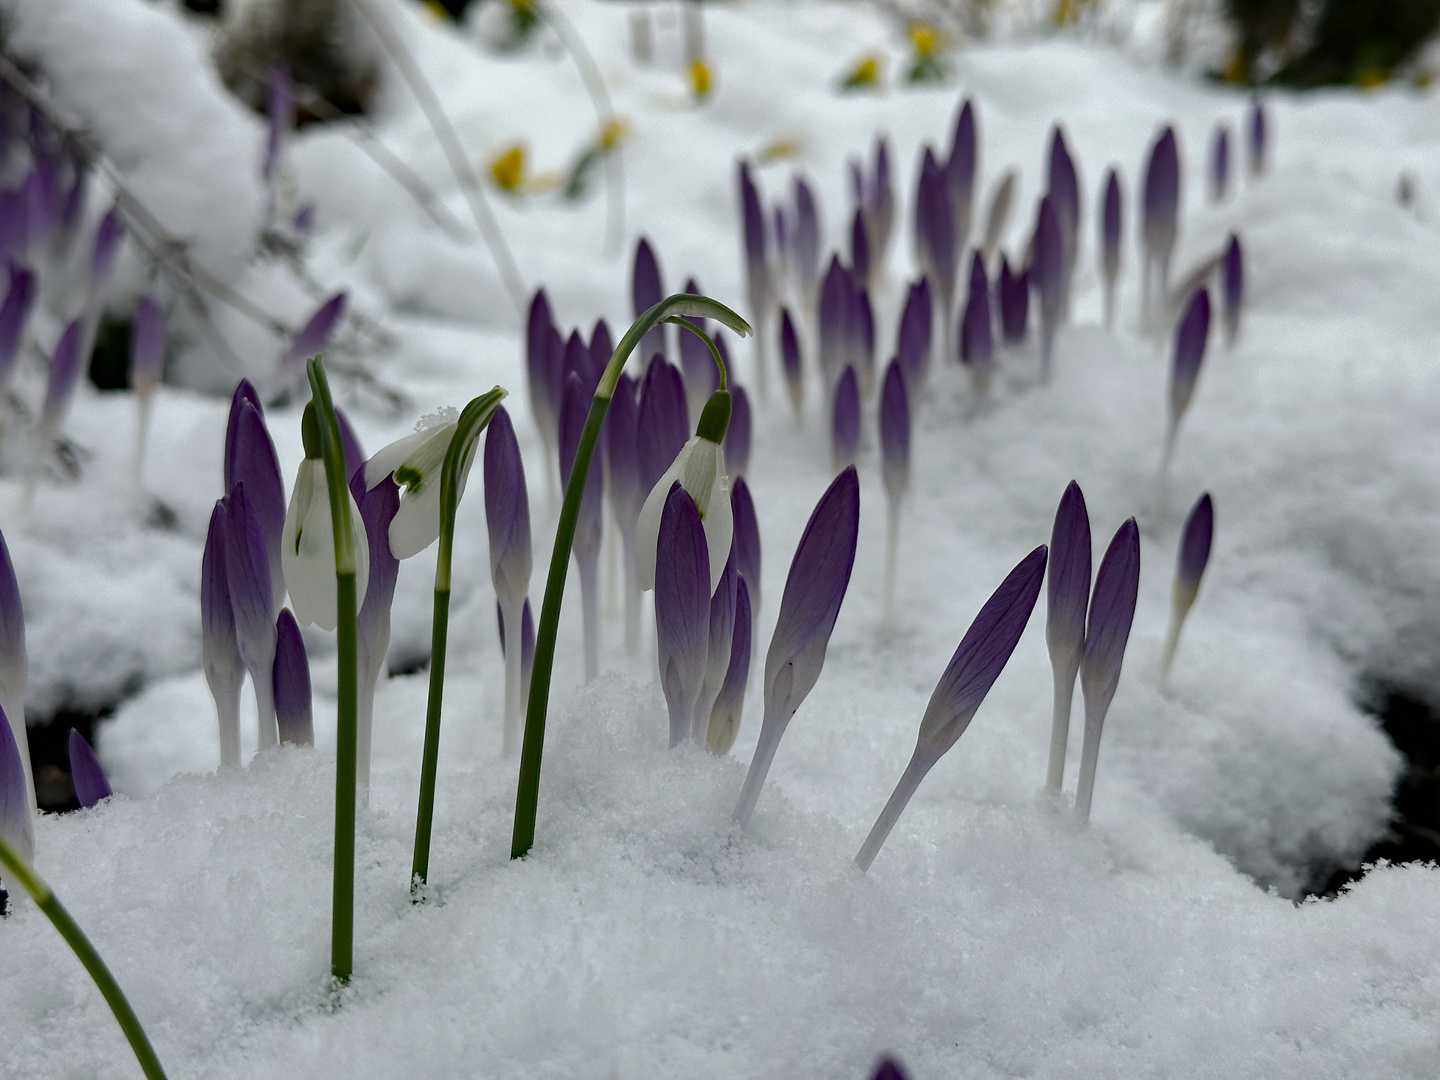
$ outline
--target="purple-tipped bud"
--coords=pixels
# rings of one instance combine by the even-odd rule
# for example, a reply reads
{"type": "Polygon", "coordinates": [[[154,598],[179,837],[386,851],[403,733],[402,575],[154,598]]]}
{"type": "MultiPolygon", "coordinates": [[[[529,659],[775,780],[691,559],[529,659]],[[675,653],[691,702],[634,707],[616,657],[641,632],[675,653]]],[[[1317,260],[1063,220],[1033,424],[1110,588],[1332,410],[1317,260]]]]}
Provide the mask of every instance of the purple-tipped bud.
{"type": "Polygon", "coordinates": [[[780,352],[783,372],[791,402],[798,415],[802,409],[804,388],[802,363],[799,342],[788,308],[782,306],[780,310],[780,352]]]}
{"type": "Polygon", "coordinates": [[[894,212],[894,196],[891,175],[888,138],[877,135],[873,158],[873,173],[870,186],[865,195],[865,216],[871,251],[872,269],[882,269],[893,224],[894,212]]]}
{"type": "Polygon", "coordinates": [[[753,610],[759,612],[761,605],[761,546],[759,529],[753,501],[746,481],[742,476],[734,481],[731,491],[731,499],[733,526],[733,540],[737,570],[741,578],[747,583],[753,610]]]}
{"type": "MultiPolygon", "coordinates": [[[[559,446],[562,485],[568,486],[591,402],[591,394],[586,392],[578,375],[573,373],[567,378],[560,413],[559,446]]],[[[602,504],[603,492],[601,470],[592,464],[586,474],[583,494],[574,534],[573,551],[582,565],[597,556],[603,534],[602,504]]]]}
{"type": "Polygon", "coordinates": [[[67,738],[67,747],[72,785],[77,800],[81,808],[89,808],[114,794],[102,766],[89,743],[76,729],[72,728],[67,738]]]}
{"type": "Polygon", "coordinates": [[[870,259],[869,242],[863,210],[857,209],[852,220],[851,235],[851,271],[854,282],[858,285],[868,282],[870,274],[870,259]]]}
{"type": "Polygon", "coordinates": [[[1006,257],[1002,253],[1001,272],[999,282],[999,303],[1003,335],[1007,342],[1014,343],[1024,341],[1028,323],[1029,297],[1030,284],[1028,271],[1019,275],[1014,274],[1006,257]]]}
{"type": "MultiPolygon", "coordinates": [[[[513,607],[522,603],[528,591],[532,568],[532,541],[527,492],[522,458],[511,420],[503,405],[497,408],[488,428],[484,453],[485,505],[493,584],[502,606],[513,607]]],[[[591,476],[598,474],[592,463],[591,476]]]]}
{"type": "Polygon", "coordinates": [[[1212,142],[1209,174],[1211,199],[1217,202],[1221,201],[1227,196],[1230,172],[1230,132],[1227,124],[1217,124],[1212,142]]]}
{"type": "Polygon", "coordinates": [[[740,726],[752,649],[752,616],[749,589],[744,577],[738,577],[735,586],[733,632],[729,647],[728,664],[721,687],[710,714],[706,745],[711,752],[720,755],[727,754],[735,740],[740,726]]]}
{"type": "Polygon", "coordinates": [[[286,511],[285,490],[274,445],[259,411],[248,396],[254,391],[248,381],[242,379],[233,396],[225,443],[224,480],[227,492],[240,483],[244,484],[247,502],[259,525],[269,560],[269,582],[272,589],[273,610],[278,610],[284,603],[285,587],[281,562],[281,547],[286,511]]]}
{"type": "MultiPolygon", "coordinates": [[[[1054,521],[1050,549],[1046,638],[1052,662],[1058,668],[1072,669],[1078,664],[1084,648],[1086,616],[1090,591],[1092,559],[1090,522],[1084,497],[1077,483],[1072,480],[1062,495],[1054,521]]],[[[1073,672],[1069,685],[1073,687],[1073,672]]]]}
{"type": "Polygon", "coordinates": [[[926,146],[919,178],[916,205],[916,233],[922,268],[937,289],[941,311],[948,311],[953,298],[958,250],[955,239],[954,219],[946,187],[945,177],[930,148],[926,146]]]}
{"type": "Polygon", "coordinates": [[[1167,125],[1152,148],[1145,176],[1142,212],[1142,231],[1146,248],[1152,255],[1167,258],[1174,245],[1177,231],[1180,174],[1176,136],[1173,128],[1167,125]]]}
{"type": "Polygon", "coordinates": [[[976,393],[982,395],[987,391],[992,370],[993,342],[990,293],[983,258],[977,250],[973,258],[969,294],[962,320],[959,341],[959,357],[961,362],[969,368],[976,393]]]}
{"type": "Polygon", "coordinates": [[[296,336],[287,354],[287,363],[301,363],[310,357],[324,351],[336,327],[345,314],[349,292],[340,291],[329,298],[319,307],[296,336]]]}
{"type": "Polygon", "coordinates": [[[558,380],[551,370],[550,334],[555,330],[547,297],[543,289],[538,288],[531,302],[528,315],[526,343],[526,369],[532,414],[544,440],[553,447],[558,419],[558,402],[552,392],[552,384],[558,380]]]}
{"type": "Polygon", "coordinates": [[[945,184],[952,215],[956,250],[963,250],[968,241],[971,225],[977,158],[977,140],[973,106],[970,100],[966,98],[956,119],[948,158],[945,167],[945,184]]]}
{"type": "Polygon", "coordinates": [[[294,93],[289,70],[281,65],[272,65],[269,72],[267,142],[262,168],[262,179],[271,183],[278,164],[284,139],[295,125],[294,93]]]}
{"type": "Polygon", "coordinates": [[[732,480],[744,475],[748,468],[752,439],[752,421],[748,395],[743,386],[731,383],[731,415],[724,439],[723,446],[726,465],[732,480]]]}
{"type": "Polygon", "coordinates": [[[1120,264],[1122,223],[1123,218],[1121,193],[1117,170],[1112,167],[1108,172],[1104,189],[1101,219],[1101,261],[1103,272],[1108,281],[1113,282],[1118,273],[1120,264]]]}
{"type": "Polygon", "coordinates": [[[910,286],[897,333],[896,359],[907,379],[917,387],[922,379],[930,351],[933,328],[933,318],[929,280],[923,277],[910,286]]]}
{"type": "Polygon", "coordinates": [[[1170,384],[1170,410],[1172,426],[1178,424],[1191,400],[1207,345],[1210,320],[1210,304],[1208,290],[1202,287],[1192,296],[1176,329],[1174,353],[1170,384]]]}
{"type": "MultiPolygon", "coordinates": [[[[132,319],[130,365],[130,385],[138,394],[145,395],[151,393],[161,380],[165,349],[165,329],[163,312],[154,297],[147,293],[141,297],[132,319]]],[[[0,324],[4,319],[4,312],[0,309],[0,324]]]]}
{"type": "Polygon", "coordinates": [[[822,284],[819,305],[819,359],[826,386],[833,386],[849,358],[853,318],[851,312],[855,302],[855,292],[850,275],[837,256],[833,256],[822,284]]]}
{"type": "Polygon", "coordinates": [[[562,367],[561,371],[562,385],[573,375],[578,378],[582,391],[591,385],[591,361],[589,347],[577,330],[572,332],[565,343],[562,358],[562,367]]]}
{"type": "Polygon", "coordinates": [[[1087,716],[1092,713],[1103,715],[1115,693],[1136,605],[1140,565],[1139,533],[1135,519],[1130,518],[1120,527],[1108,547],[1097,572],[1090,607],[1081,675],[1082,690],[1086,701],[1087,716]]]}
{"type": "MultiPolygon", "coordinates": [[[[597,385],[612,357],[614,349],[613,339],[608,324],[604,318],[599,318],[594,324],[589,345],[590,366],[594,382],[597,385]]],[[[595,386],[590,387],[592,394],[595,386]]]]}
{"type": "Polygon", "coordinates": [[[898,499],[908,490],[910,470],[910,406],[905,376],[897,360],[892,360],[887,369],[882,388],[879,416],[879,426],[883,481],[891,500],[898,499]]]}
{"type": "MultiPolygon", "coordinates": [[[[634,317],[638,317],[663,299],[664,295],[661,273],[656,257],[648,239],[642,237],[638,242],[632,270],[632,305],[634,317]]],[[[640,348],[643,356],[649,357],[657,353],[664,355],[666,351],[664,325],[658,325],[644,335],[640,348]]]]}
{"type": "Polygon", "coordinates": [[[832,412],[832,464],[837,473],[853,466],[858,455],[860,431],[860,405],[859,384],[854,367],[848,365],[836,384],[832,412]]]}
{"type": "Polygon", "coordinates": [[[757,322],[762,320],[769,293],[768,271],[764,217],[760,199],[752,178],[748,162],[742,159],[737,167],[743,220],[743,238],[747,287],[752,310],[752,318],[757,322]]]}
{"type": "Polygon", "coordinates": [[[202,667],[216,705],[219,719],[222,765],[238,765],[240,750],[237,710],[238,696],[245,672],[245,665],[240,655],[228,581],[226,544],[228,535],[227,500],[218,500],[212,512],[202,559],[200,590],[202,667]]]}
{"type": "Polygon", "coordinates": [[[400,564],[389,547],[389,531],[400,504],[399,488],[392,475],[387,475],[371,489],[365,490],[363,469],[352,473],[349,487],[364,524],[369,553],[369,568],[363,603],[358,613],[357,624],[362,686],[364,673],[371,672],[372,683],[383,666],[390,639],[390,613],[400,564]]]}
{"type": "Polygon", "coordinates": [[[1079,201],[1078,180],[1073,160],[1060,127],[1056,125],[1052,130],[1048,178],[1048,192],[1054,205],[1061,228],[1067,267],[1074,263],[1079,220],[1079,201]]]}
{"type": "Polygon", "coordinates": [[[1175,583],[1176,597],[1184,599],[1184,606],[1188,607],[1196,595],[1210,555],[1213,536],[1214,518],[1212,498],[1208,492],[1203,494],[1192,508],[1185,522],[1182,534],[1175,583]]]}
{"type": "Polygon", "coordinates": [[[12,264],[10,272],[10,282],[4,302],[0,306],[0,391],[8,386],[35,296],[35,275],[28,269],[12,264]]]}
{"type": "Polygon", "coordinates": [[[314,746],[311,686],[307,655],[298,625],[289,609],[283,608],[277,620],[275,651],[273,666],[273,689],[279,742],[301,746],[314,746]]]}
{"type": "MultiPolygon", "coordinates": [[[[691,415],[698,416],[709,397],[719,386],[719,373],[714,358],[704,340],[697,335],[682,327],[678,334],[682,373],[686,387],[688,407],[691,415]]],[[[686,293],[697,294],[701,291],[693,278],[687,282],[686,293]]],[[[699,317],[691,317],[690,321],[694,322],[701,330],[707,330],[707,320],[699,317]]]]}
{"type": "Polygon", "coordinates": [[[1257,96],[1252,99],[1247,125],[1250,171],[1252,175],[1258,176],[1264,171],[1268,158],[1269,147],[1267,115],[1264,102],[1257,96]]]}
{"type": "Polygon", "coordinates": [[[909,1080],[909,1075],[895,1058],[887,1055],[881,1058],[871,1076],[871,1080],[909,1080]]]}
{"type": "Polygon", "coordinates": [[[55,347],[49,367],[46,393],[42,413],[42,423],[52,431],[59,425],[69,407],[82,365],[83,319],[77,318],[67,325],[55,347]]]}
{"type": "Polygon", "coordinates": [[[1223,315],[1227,344],[1233,344],[1237,334],[1244,290],[1244,276],[1242,250],[1237,236],[1232,233],[1220,266],[1223,315]]]}
{"type": "Polygon", "coordinates": [[[104,215],[97,227],[90,266],[89,290],[92,296],[100,294],[108,284],[124,235],[124,228],[117,208],[113,208],[104,215]]]}
{"type": "Polygon", "coordinates": [[[796,177],[794,183],[796,222],[794,241],[795,263],[805,295],[813,299],[813,288],[820,271],[820,242],[819,217],[814,196],[807,182],[802,177],[796,177]]]}
{"type": "Polygon", "coordinates": [[[1040,301],[1042,379],[1048,379],[1054,335],[1063,306],[1065,270],[1063,240],[1058,216],[1050,197],[1046,196],[1040,202],[1034,242],[1034,262],[1029,272],[1040,301]]]}
{"type": "Polygon", "coordinates": [[[358,437],[344,412],[337,405],[334,410],[341,437],[345,475],[348,483],[354,476],[356,470],[365,464],[366,456],[358,437]]]}
{"type": "MultiPolygon", "coordinates": [[[[4,536],[0,533],[0,706],[8,706],[21,728],[21,735],[16,737],[18,744],[24,732],[24,687],[28,665],[23,604],[13,566],[4,536]]],[[[25,741],[28,750],[28,737],[25,741]]]]}
{"type": "Polygon", "coordinates": [[[0,708],[0,834],[28,862],[34,861],[34,815],[28,790],[23,760],[9,720],[0,708]]]}
{"type": "Polygon", "coordinates": [[[641,492],[647,495],[674,460],[690,436],[690,425],[683,379],[678,370],[656,354],[644,378],[639,395],[636,447],[641,492]]]}
{"type": "Polygon", "coordinates": [[[606,416],[602,433],[605,443],[608,478],[608,491],[615,520],[626,536],[632,531],[648,490],[642,489],[637,456],[638,414],[636,398],[637,388],[634,380],[622,372],[606,416]]]}
{"type": "Polygon", "coordinates": [[[693,499],[677,482],[671,488],[662,513],[658,537],[655,585],[655,607],[660,678],[670,714],[670,746],[678,745],[689,733],[694,706],[702,684],[708,657],[711,597],[709,552],[700,516],[693,499]]]}
{"type": "Polygon", "coordinates": [[[261,525],[243,482],[238,482],[227,499],[226,516],[226,576],[240,653],[251,670],[262,668],[268,674],[273,658],[275,631],[273,615],[269,557],[261,525]]]}

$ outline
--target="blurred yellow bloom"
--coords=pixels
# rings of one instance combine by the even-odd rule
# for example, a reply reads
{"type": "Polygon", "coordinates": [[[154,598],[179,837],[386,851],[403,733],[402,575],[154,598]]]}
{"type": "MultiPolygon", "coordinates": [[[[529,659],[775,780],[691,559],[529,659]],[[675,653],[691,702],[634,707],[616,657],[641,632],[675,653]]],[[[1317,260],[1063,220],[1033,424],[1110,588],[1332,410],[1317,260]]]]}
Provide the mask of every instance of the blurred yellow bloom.
{"type": "Polygon", "coordinates": [[[801,147],[796,140],[782,136],[775,139],[760,149],[757,155],[758,162],[762,164],[773,161],[796,157],[800,153],[801,147]]]}
{"type": "Polygon", "coordinates": [[[941,43],[940,35],[934,27],[924,22],[917,22],[910,23],[908,30],[908,36],[917,56],[922,57],[930,57],[937,49],[941,43]]]}
{"type": "Polygon", "coordinates": [[[698,99],[704,99],[710,91],[711,85],[711,76],[709,68],[703,60],[698,58],[691,62],[689,72],[693,94],[698,99]]]}
{"type": "Polygon", "coordinates": [[[628,136],[628,125],[623,118],[615,117],[610,120],[602,127],[599,137],[599,145],[602,150],[608,151],[620,144],[628,136]]]}
{"type": "Polygon", "coordinates": [[[847,90],[878,87],[881,82],[883,59],[878,53],[870,53],[862,58],[848,76],[842,81],[841,88],[847,90]]]}
{"type": "Polygon", "coordinates": [[[497,185],[504,191],[514,192],[519,190],[524,180],[525,153],[523,145],[516,143],[494,161],[489,169],[497,185]]]}

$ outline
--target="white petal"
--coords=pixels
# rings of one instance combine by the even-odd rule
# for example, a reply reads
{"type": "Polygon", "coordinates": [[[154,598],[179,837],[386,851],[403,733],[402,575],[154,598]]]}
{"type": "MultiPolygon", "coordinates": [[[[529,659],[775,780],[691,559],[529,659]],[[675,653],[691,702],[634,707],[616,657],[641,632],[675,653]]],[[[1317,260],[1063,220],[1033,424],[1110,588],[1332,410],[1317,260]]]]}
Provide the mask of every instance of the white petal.
{"type": "Polygon", "coordinates": [[[681,478],[685,463],[692,445],[696,440],[692,439],[680,452],[676,459],[652,488],[642,507],[637,521],[635,545],[635,556],[638,583],[643,592],[654,588],[654,582],[657,554],[658,530],[666,499],[673,483],[681,478]]]}
{"type": "MultiPolygon", "coordinates": [[[[317,625],[326,630],[334,630],[337,622],[337,591],[333,525],[323,463],[318,459],[305,459],[298,473],[282,536],[282,567],[296,620],[302,625],[317,625]]],[[[352,524],[356,559],[356,609],[358,613],[368,584],[369,560],[366,533],[357,505],[347,489],[346,497],[352,524]]]]}
{"type": "Polygon", "coordinates": [[[401,438],[380,449],[366,462],[365,485],[368,490],[393,473],[406,459],[410,457],[429,436],[431,432],[421,431],[401,438]]]}
{"type": "Polygon", "coordinates": [[[440,484],[426,484],[417,494],[403,496],[396,514],[390,525],[389,537],[392,554],[401,561],[418,553],[436,540],[439,534],[440,484]]]}
{"type": "Polygon", "coordinates": [[[712,597],[717,588],[730,552],[733,534],[733,518],[729,477],[722,471],[718,476],[709,501],[709,510],[702,521],[706,536],[710,565],[712,597]]]}

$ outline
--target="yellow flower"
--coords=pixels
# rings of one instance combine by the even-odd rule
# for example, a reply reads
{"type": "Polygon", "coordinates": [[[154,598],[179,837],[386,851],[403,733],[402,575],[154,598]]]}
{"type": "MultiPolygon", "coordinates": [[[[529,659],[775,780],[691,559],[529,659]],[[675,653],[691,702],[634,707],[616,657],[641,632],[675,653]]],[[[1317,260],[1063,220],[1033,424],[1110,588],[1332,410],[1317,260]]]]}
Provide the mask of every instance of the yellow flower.
{"type": "Polygon", "coordinates": [[[523,145],[516,143],[492,163],[490,170],[497,185],[504,191],[514,192],[519,190],[524,180],[525,153],[523,145]]]}
{"type": "Polygon", "coordinates": [[[711,87],[711,74],[708,66],[704,60],[697,58],[691,62],[689,72],[693,94],[698,99],[702,100],[709,95],[711,87]]]}
{"type": "Polygon", "coordinates": [[[932,55],[940,45],[940,36],[934,27],[924,22],[917,21],[910,24],[908,31],[909,38],[917,56],[922,57],[927,57],[932,55]]]}
{"type": "Polygon", "coordinates": [[[871,53],[860,59],[849,75],[842,81],[841,88],[847,90],[878,87],[881,80],[883,59],[879,54],[871,53]]]}
{"type": "Polygon", "coordinates": [[[602,150],[608,151],[619,145],[628,135],[628,124],[623,118],[613,117],[602,127],[599,137],[599,145],[602,150]]]}

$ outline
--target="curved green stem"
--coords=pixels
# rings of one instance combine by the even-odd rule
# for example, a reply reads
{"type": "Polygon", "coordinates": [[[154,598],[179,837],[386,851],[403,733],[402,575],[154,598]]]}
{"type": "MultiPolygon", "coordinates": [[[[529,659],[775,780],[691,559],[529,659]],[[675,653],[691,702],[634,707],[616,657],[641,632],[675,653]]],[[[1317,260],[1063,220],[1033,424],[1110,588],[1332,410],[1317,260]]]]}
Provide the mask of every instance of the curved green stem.
{"type": "Polygon", "coordinates": [[[114,1014],[142,1069],[148,1080],[165,1080],[165,1073],[153,1048],[134,1011],[114,977],[92,944],[69,913],[13,846],[0,833],[0,864],[12,880],[20,884],[49,919],[84,966],[114,1014]]]}
{"type": "Polygon", "coordinates": [[[339,983],[347,983],[352,972],[356,797],[358,681],[357,644],[356,555],[341,435],[321,357],[315,355],[306,364],[317,417],[332,520],[337,589],[337,753],[333,887],[332,892],[332,975],[339,983]]]}
{"type": "Polygon", "coordinates": [[[719,371],[719,390],[728,390],[728,374],[726,366],[712,337],[692,321],[681,316],[673,316],[664,320],[689,330],[701,338],[710,351],[719,371]]]}
{"type": "Polygon", "coordinates": [[[448,630],[448,617],[455,522],[461,482],[476,451],[480,434],[488,424],[505,395],[504,389],[496,388],[472,400],[462,412],[447,450],[440,476],[439,532],[432,623],[432,643],[424,745],[411,878],[412,901],[419,901],[421,886],[427,878],[432,829],[448,630]]]}
{"type": "MultiPolygon", "coordinates": [[[[523,857],[533,847],[544,736],[558,625],[572,545],[588,471],[605,415],[625,363],[648,331],[663,321],[682,321],[683,315],[713,318],[743,337],[752,331],[748,323],[725,305],[702,295],[681,293],[666,298],[642,314],[620,339],[599,381],[584,426],[564,496],[539,619],[518,780],[516,810],[512,841],[512,858],[523,857]]],[[[688,327],[707,341],[720,362],[713,341],[693,323],[688,327]]],[[[723,387],[726,371],[720,363],[723,387]]]]}

